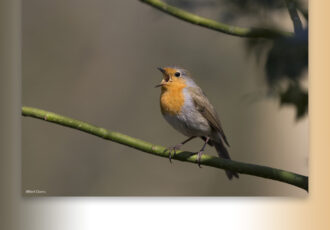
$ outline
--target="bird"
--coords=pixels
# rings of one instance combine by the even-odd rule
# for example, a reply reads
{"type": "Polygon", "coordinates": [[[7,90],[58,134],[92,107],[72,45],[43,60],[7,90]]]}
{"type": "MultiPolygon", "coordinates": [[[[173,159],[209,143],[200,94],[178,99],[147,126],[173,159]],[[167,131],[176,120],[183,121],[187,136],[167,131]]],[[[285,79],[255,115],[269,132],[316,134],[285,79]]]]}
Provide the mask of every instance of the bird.
{"type": "MultiPolygon", "coordinates": [[[[161,112],[166,121],[176,130],[190,138],[172,147],[168,147],[169,153],[169,159],[171,163],[172,151],[174,156],[177,150],[179,150],[184,144],[197,137],[201,138],[204,142],[203,146],[197,154],[197,161],[199,168],[202,155],[207,145],[214,146],[220,158],[231,159],[226,146],[230,147],[221,125],[219,117],[214,107],[210,102],[202,90],[195,82],[188,71],[180,67],[172,66],[168,67],[158,67],[158,69],[162,74],[163,78],[160,83],[154,87],[161,87],[160,104],[161,112]]],[[[238,173],[226,169],[225,172],[230,181],[233,177],[239,178],[238,173]]]]}

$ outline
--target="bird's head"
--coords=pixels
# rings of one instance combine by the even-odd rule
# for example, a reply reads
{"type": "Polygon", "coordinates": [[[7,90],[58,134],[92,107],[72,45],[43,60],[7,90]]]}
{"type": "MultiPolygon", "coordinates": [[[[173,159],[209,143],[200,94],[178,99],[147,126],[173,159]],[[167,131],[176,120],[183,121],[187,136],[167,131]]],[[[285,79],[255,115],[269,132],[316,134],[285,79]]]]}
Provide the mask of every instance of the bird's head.
{"type": "Polygon", "coordinates": [[[181,68],[175,67],[164,67],[162,68],[158,67],[158,70],[163,74],[163,78],[160,84],[156,85],[156,87],[161,87],[166,90],[166,89],[177,88],[183,88],[187,85],[187,81],[190,81],[189,73],[185,70],[181,68]]]}

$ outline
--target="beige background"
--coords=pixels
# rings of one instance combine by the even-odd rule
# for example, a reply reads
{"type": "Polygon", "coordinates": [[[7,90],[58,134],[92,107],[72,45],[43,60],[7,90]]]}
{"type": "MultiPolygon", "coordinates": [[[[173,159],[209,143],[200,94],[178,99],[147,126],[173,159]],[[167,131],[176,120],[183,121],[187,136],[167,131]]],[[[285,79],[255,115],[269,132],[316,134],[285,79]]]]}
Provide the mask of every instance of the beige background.
{"type": "MultiPolygon", "coordinates": [[[[266,165],[308,175],[308,117],[296,122],[294,118],[294,109],[290,107],[280,108],[276,99],[259,96],[267,90],[263,80],[263,68],[255,62],[253,57],[246,54],[242,38],[236,38],[188,24],[161,13],[137,1],[51,1],[32,0],[23,2],[22,77],[22,104],[49,110],[167,147],[185,139],[162,119],[159,109],[159,89],[152,88],[162,77],[155,67],[176,64],[188,69],[216,107],[231,145],[230,152],[233,160],[266,165]]],[[[70,129],[29,118],[22,118],[22,164],[23,194],[26,189],[46,190],[47,195],[177,195],[284,195],[303,196],[307,194],[302,190],[282,183],[244,175],[239,180],[228,181],[222,170],[206,167],[199,169],[196,165],[174,161],[172,165],[165,159],[156,157],[70,129]]],[[[292,27],[288,16],[286,12],[276,17],[286,30],[292,27]]],[[[197,151],[203,142],[196,140],[186,146],[186,150],[197,151]]],[[[207,8],[194,13],[215,18],[215,13],[207,8]]],[[[214,149],[208,148],[206,153],[215,154],[214,149]]]]}

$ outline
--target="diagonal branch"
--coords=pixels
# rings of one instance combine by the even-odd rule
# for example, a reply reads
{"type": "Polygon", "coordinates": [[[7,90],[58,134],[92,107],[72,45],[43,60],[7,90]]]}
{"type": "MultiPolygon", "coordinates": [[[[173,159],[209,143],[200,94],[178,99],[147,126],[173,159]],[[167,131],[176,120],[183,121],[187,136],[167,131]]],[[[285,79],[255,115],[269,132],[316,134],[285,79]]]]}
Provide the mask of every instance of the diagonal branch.
{"type": "Polygon", "coordinates": [[[245,28],[241,27],[233,26],[219,22],[193,14],[188,12],[165,3],[159,0],[140,0],[140,1],[149,5],[157,9],[175,17],[190,23],[213,30],[227,34],[235,36],[253,38],[265,38],[272,39],[280,37],[288,37],[293,35],[292,33],[273,29],[263,28],[245,28]]]}
{"type": "MultiPolygon", "coordinates": [[[[82,131],[126,146],[148,153],[158,156],[169,158],[169,153],[165,147],[159,146],[119,133],[106,130],[106,129],[94,126],[87,123],[40,109],[24,106],[22,109],[22,115],[31,117],[43,120],[61,125],[82,131]]],[[[308,177],[291,172],[264,166],[256,165],[223,159],[204,154],[201,159],[201,164],[217,168],[229,170],[244,174],[252,175],[270,179],[290,184],[308,191],[308,177]]],[[[197,163],[195,153],[183,151],[177,151],[176,155],[172,159],[193,163],[197,163]]]]}

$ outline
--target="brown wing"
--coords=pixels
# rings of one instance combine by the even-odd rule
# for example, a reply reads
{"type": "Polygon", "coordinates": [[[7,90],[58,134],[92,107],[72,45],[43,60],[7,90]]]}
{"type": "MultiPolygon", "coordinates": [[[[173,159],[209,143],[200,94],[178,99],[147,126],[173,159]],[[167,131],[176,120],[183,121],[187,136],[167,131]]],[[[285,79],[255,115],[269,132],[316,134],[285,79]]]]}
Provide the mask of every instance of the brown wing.
{"type": "Polygon", "coordinates": [[[200,88],[194,87],[189,87],[188,90],[193,99],[196,108],[207,120],[213,129],[219,132],[220,133],[222,138],[229,147],[229,144],[221,126],[221,124],[216,111],[203,92],[200,88]]]}

